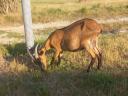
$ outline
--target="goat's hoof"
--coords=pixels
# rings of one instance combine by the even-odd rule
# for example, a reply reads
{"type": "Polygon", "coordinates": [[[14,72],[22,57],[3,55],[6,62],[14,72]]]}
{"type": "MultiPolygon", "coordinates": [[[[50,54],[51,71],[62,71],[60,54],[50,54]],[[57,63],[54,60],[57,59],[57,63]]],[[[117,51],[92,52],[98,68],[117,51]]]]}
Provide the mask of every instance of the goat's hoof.
{"type": "Polygon", "coordinates": [[[43,72],[47,71],[43,69],[45,68],[41,68],[41,71],[43,72]]]}
{"type": "Polygon", "coordinates": [[[91,70],[87,69],[87,73],[91,72],[89,71],[91,70]]]}
{"type": "Polygon", "coordinates": [[[55,66],[54,65],[54,64],[51,64],[49,65],[52,70],[55,66]]]}
{"type": "Polygon", "coordinates": [[[97,68],[97,71],[102,71],[102,68],[97,68]]]}

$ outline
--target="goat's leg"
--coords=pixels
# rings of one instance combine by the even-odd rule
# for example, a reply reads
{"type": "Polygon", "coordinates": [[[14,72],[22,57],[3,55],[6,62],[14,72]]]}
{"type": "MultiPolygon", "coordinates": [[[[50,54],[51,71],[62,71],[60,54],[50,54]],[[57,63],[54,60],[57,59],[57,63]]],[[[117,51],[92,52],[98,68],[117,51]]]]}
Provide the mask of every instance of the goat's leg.
{"type": "Polygon", "coordinates": [[[98,54],[97,53],[98,63],[97,69],[100,69],[102,65],[102,54],[100,50],[99,51],[98,47],[96,47],[95,50],[97,50],[98,54]]]}
{"type": "Polygon", "coordinates": [[[62,52],[60,52],[58,58],[57,66],[58,65],[60,65],[62,54],[62,52]]]}
{"type": "Polygon", "coordinates": [[[58,50],[55,52],[55,55],[52,59],[51,64],[52,66],[55,62],[58,66],[60,64],[61,60],[62,52],[58,50]]]}
{"type": "Polygon", "coordinates": [[[89,48],[91,49],[86,48],[86,49],[91,56],[91,61],[88,67],[87,72],[89,72],[91,67],[92,67],[95,61],[96,57],[96,55],[93,49],[89,48]]]}
{"type": "MultiPolygon", "coordinates": [[[[55,56],[53,56],[51,61],[50,64],[51,65],[53,65],[55,60],[55,56]]],[[[55,55],[55,52],[54,53],[55,55]]]]}
{"type": "Polygon", "coordinates": [[[94,38],[96,39],[92,40],[92,43],[94,48],[93,48],[95,53],[98,60],[98,64],[97,69],[101,69],[100,68],[102,65],[102,54],[98,47],[98,38],[94,38]]]}

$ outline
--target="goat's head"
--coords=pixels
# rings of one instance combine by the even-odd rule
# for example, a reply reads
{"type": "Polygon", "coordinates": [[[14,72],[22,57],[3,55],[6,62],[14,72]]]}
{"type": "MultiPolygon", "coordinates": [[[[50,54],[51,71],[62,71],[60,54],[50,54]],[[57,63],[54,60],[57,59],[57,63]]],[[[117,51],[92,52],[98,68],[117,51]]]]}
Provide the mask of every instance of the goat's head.
{"type": "Polygon", "coordinates": [[[46,70],[47,68],[47,63],[46,65],[47,62],[45,54],[45,48],[44,48],[39,49],[38,47],[38,43],[35,48],[35,51],[34,56],[37,63],[38,63],[42,70],[46,70]]]}

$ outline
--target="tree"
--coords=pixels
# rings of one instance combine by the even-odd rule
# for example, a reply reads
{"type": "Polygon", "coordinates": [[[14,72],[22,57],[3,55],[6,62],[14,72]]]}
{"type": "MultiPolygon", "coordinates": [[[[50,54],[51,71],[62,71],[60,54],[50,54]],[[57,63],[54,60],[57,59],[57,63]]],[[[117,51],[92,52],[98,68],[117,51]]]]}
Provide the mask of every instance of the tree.
{"type": "Polygon", "coordinates": [[[2,14],[6,14],[14,12],[16,12],[18,8],[18,0],[0,0],[0,13],[2,14]]]}

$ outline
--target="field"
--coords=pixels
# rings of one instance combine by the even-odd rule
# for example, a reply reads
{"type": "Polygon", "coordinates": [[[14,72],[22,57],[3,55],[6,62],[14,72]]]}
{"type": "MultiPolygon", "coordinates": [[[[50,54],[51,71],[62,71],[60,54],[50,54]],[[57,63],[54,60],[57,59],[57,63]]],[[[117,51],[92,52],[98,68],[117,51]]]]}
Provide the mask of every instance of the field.
{"type": "MultiPolygon", "coordinates": [[[[31,0],[32,10],[32,15],[33,21],[34,23],[45,22],[61,20],[75,20],[79,18],[87,17],[94,18],[109,18],[117,16],[119,17],[122,16],[127,16],[128,10],[127,0],[108,0],[105,2],[102,1],[104,0],[91,0],[89,3],[89,1],[85,4],[78,3],[77,0],[71,0],[70,2],[67,0],[55,0],[57,1],[49,0],[31,0]]],[[[6,24],[10,25],[9,24],[13,25],[12,24],[22,23],[22,12],[20,7],[17,13],[13,14],[4,15],[0,15],[0,24],[4,25],[6,24]]],[[[20,3],[19,5],[20,6],[20,3]]]]}
{"type": "MultiPolygon", "coordinates": [[[[43,43],[52,31],[63,26],[65,26],[76,20],[87,17],[92,18],[96,20],[102,24],[103,28],[103,32],[99,39],[99,45],[102,50],[103,54],[103,65],[101,70],[96,69],[97,64],[94,65],[90,73],[87,73],[86,70],[90,61],[88,53],[83,51],[77,52],[64,52],[62,60],[60,66],[49,67],[46,73],[41,72],[39,67],[32,63],[26,51],[24,40],[23,25],[21,11],[21,7],[19,7],[18,12],[14,14],[0,15],[0,42],[1,40],[0,47],[0,96],[127,96],[128,92],[128,32],[128,0],[106,0],[106,3],[102,0],[89,0],[85,3],[78,3],[78,0],[31,0],[32,10],[32,16],[34,27],[34,32],[36,41],[43,45],[43,43]]],[[[47,54],[48,59],[48,63],[50,62],[53,54],[51,49],[47,54]]]]}

